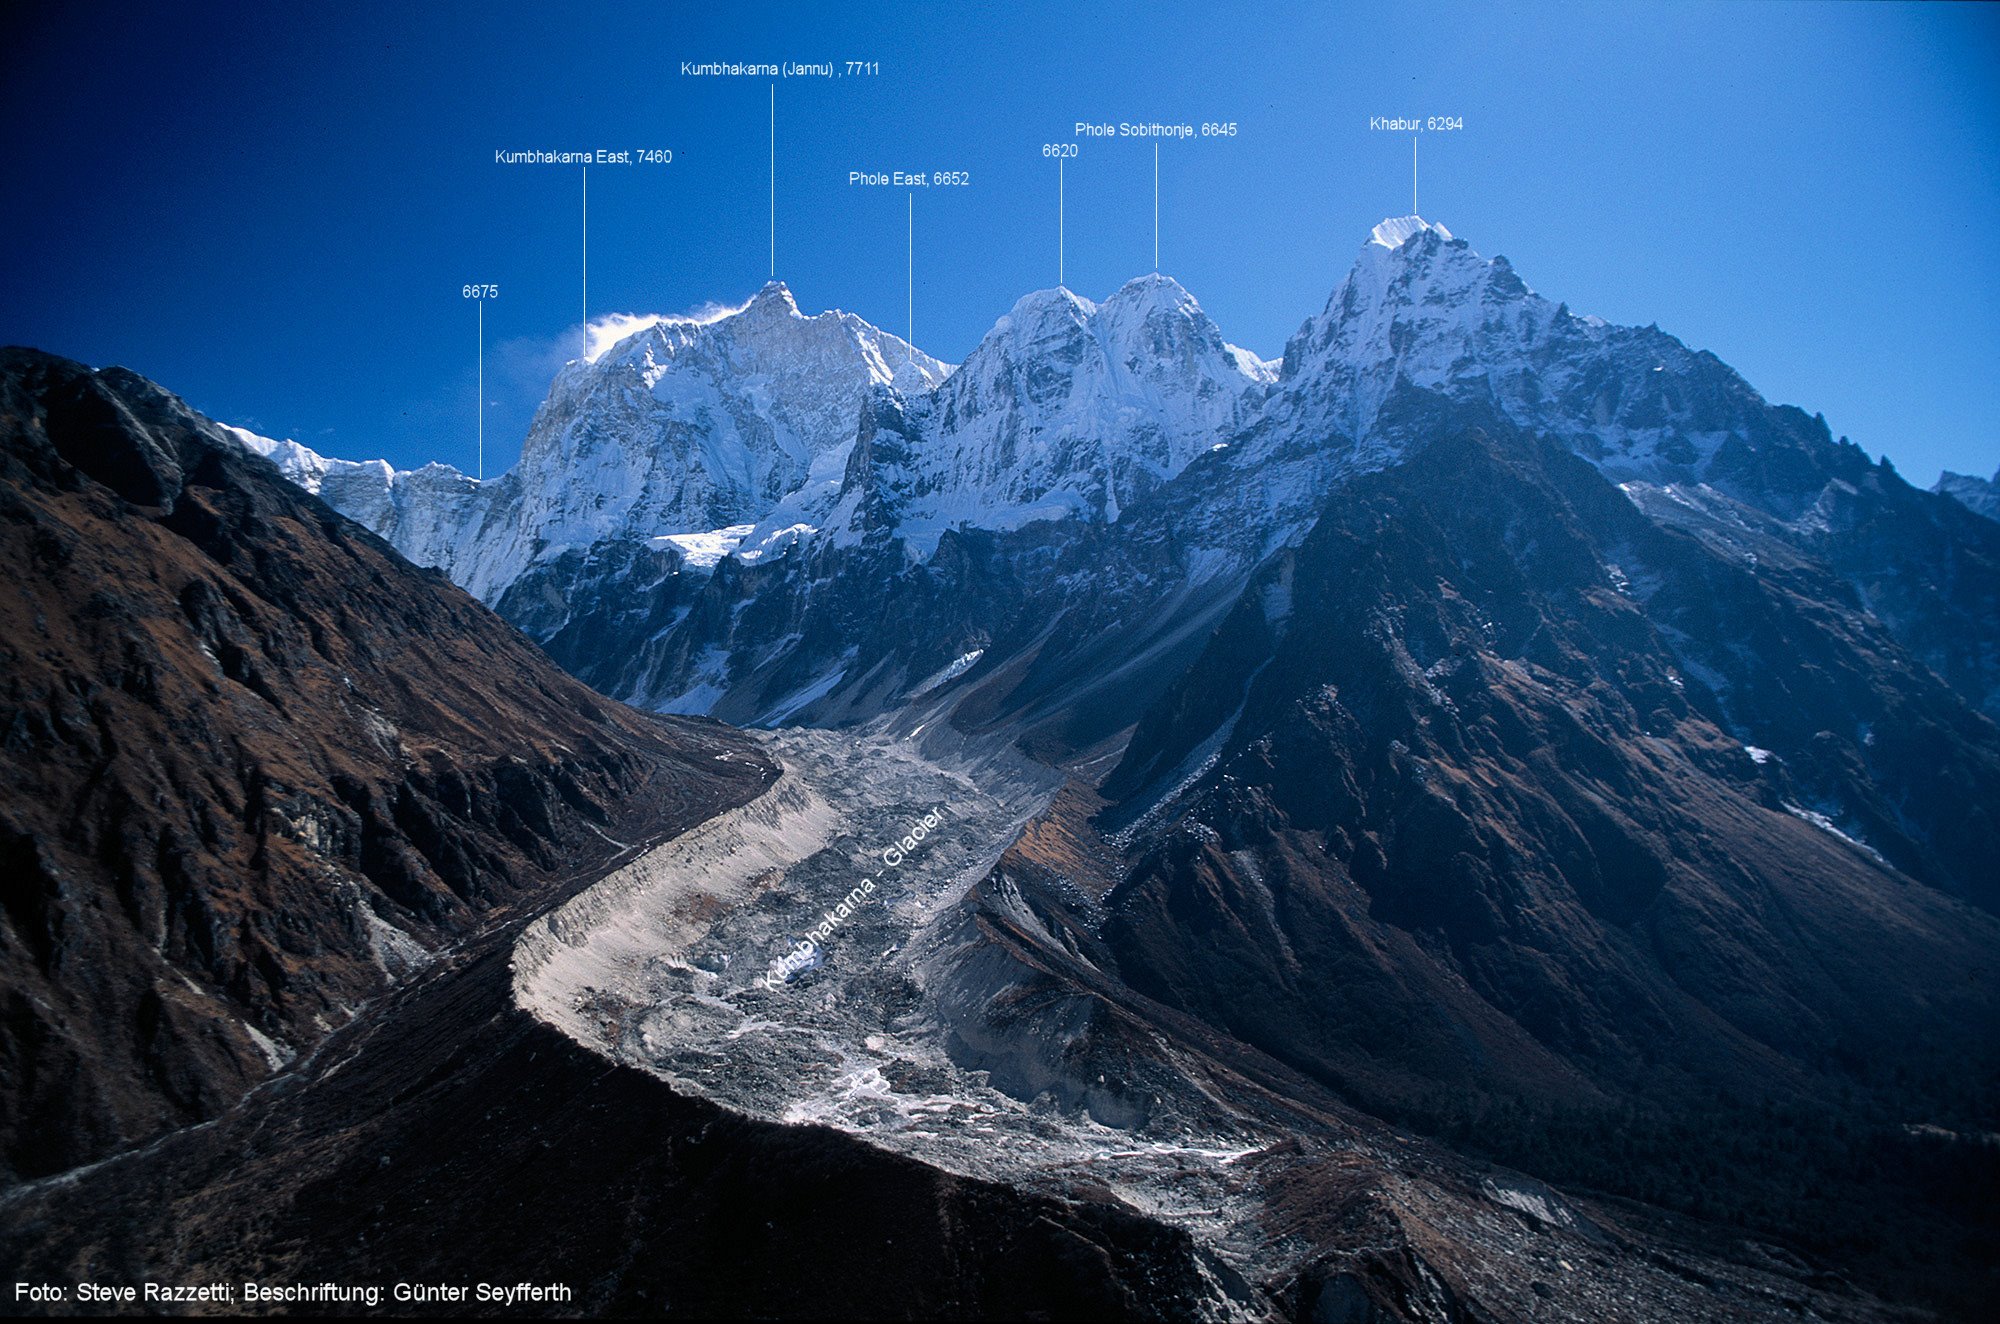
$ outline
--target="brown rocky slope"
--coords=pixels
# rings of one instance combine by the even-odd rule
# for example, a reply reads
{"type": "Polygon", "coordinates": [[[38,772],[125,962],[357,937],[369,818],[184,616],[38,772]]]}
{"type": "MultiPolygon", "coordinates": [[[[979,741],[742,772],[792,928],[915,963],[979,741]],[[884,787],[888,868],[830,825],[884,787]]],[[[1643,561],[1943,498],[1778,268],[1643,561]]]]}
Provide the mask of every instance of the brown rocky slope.
{"type": "Polygon", "coordinates": [[[291,485],[170,394],[121,368],[97,371],[31,350],[0,350],[0,557],[11,570],[0,590],[0,1181],[50,1174],[216,1113],[439,950],[622,851],[757,793],[769,770],[741,741],[712,726],[656,720],[597,697],[442,576],[413,568],[383,542],[291,485]]]}

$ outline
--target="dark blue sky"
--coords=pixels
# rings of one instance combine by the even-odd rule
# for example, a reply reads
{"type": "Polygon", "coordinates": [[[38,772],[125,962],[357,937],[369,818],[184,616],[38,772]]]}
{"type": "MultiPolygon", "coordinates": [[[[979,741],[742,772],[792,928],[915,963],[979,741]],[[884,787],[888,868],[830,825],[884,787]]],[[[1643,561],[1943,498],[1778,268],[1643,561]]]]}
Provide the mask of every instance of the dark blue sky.
{"type": "MultiPolygon", "coordinates": [[[[1039,145],[1069,138],[1076,119],[1236,120],[1238,138],[1163,146],[1161,267],[1189,286],[1233,340],[1271,357],[1341,278],[1372,223],[1410,208],[1409,139],[1366,130],[1368,115],[1463,115],[1465,131],[1423,140],[1421,210],[1579,311],[1663,327],[1731,362],[1772,399],[1800,404],[1926,484],[1941,466],[1989,474],[2000,461],[2000,13],[1991,7],[1782,5],[1561,6],[1091,5],[1074,3],[954,9],[911,5],[765,6],[745,17],[698,5],[15,5],[0,19],[1,339],[141,370],[216,416],[344,456],[473,464],[476,336],[465,281],[503,286],[487,313],[488,473],[504,468],[582,319],[578,172],[494,165],[498,146],[672,147],[674,165],[590,170],[590,313],[669,312],[748,297],[768,272],[767,82],[681,78],[681,60],[879,60],[880,77],[778,85],[777,265],[808,311],[842,306],[898,331],[905,321],[905,199],[899,191],[848,188],[849,168],[969,169],[971,188],[916,198],[917,340],[955,361],[1020,294],[1056,280],[1055,169],[1039,145]]],[[[1144,143],[1089,141],[1066,167],[1068,285],[1096,297],[1152,266],[1152,152],[1144,143]]]]}

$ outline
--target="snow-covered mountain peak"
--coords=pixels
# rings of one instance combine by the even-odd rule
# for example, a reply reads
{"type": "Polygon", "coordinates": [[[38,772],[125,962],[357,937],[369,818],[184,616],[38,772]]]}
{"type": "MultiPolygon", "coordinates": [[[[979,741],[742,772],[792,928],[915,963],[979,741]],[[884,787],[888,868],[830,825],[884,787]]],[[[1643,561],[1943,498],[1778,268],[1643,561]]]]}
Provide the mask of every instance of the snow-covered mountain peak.
{"type": "Polygon", "coordinates": [[[1444,241],[1450,241],[1453,237],[1448,229],[1441,224],[1435,224],[1415,215],[1387,218],[1372,228],[1369,243],[1391,251],[1399,248],[1415,235],[1428,232],[1435,233],[1444,241]]]}
{"type": "Polygon", "coordinates": [[[804,359],[809,369],[825,356],[858,357],[876,381],[906,391],[925,391],[948,374],[951,368],[853,314],[833,309],[812,316],[803,313],[788,286],[773,279],[743,304],[699,314],[623,319],[637,328],[590,362],[567,364],[564,376],[582,380],[595,372],[637,371],[652,387],[674,362],[727,360],[726,368],[737,373],[783,371],[788,361],[804,359]]]}
{"type": "Polygon", "coordinates": [[[747,315],[761,317],[799,317],[803,315],[795,298],[786,283],[773,278],[765,284],[741,311],[747,315]]]}
{"type": "MultiPolygon", "coordinates": [[[[1076,405],[1090,397],[1107,397],[1155,412],[1174,397],[1208,399],[1220,390],[1232,395],[1272,380],[1273,370],[1253,355],[1228,344],[1194,297],[1172,277],[1154,273],[1131,279],[1100,304],[1061,286],[1024,295],[992,328],[953,379],[950,408],[961,416],[986,412],[997,405],[1076,405]]],[[[1163,425],[1175,431],[1171,417],[1163,425]]]]}
{"type": "Polygon", "coordinates": [[[1595,319],[1580,319],[1534,294],[1503,256],[1487,259],[1442,225],[1408,216],[1386,219],[1372,229],[1349,273],[1333,292],[1321,316],[1309,321],[1287,348],[1284,376],[1331,384],[1344,399],[1350,425],[1359,436],[1386,389],[1399,375],[1426,387],[1469,374],[1480,378],[1554,332],[1602,327],[1595,319]],[[1374,379],[1374,389],[1350,390],[1357,375],[1374,379]]]}
{"type": "Polygon", "coordinates": [[[1199,305],[1192,295],[1173,277],[1155,271],[1129,280],[1100,305],[1105,308],[1137,306],[1147,308],[1161,308],[1199,311],[1199,305]]]}
{"type": "Polygon", "coordinates": [[[1375,226],[1361,248],[1350,273],[1329,304],[1355,308],[1393,296],[1397,291],[1423,287],[1417,302],[1446,303],[1479,296],[1481,287],[1498,276],[1507,295],[1527,294],[1505,258],[1484,259],[1465,240],[1455,237],[1445,226],[1410,216],[1387,219],[1375,226]]]}
{"type": "Polygon", "coordinates": [[[1157,272],[1131,279],[1097,307],[1091,323],[1107,352],[1129,372],[1164,380],[1164,374],[1179,371],[1199,377],[1206,370],[1192,361],[1196,358],[1220,359],[1210,367],[1225,367],[1260,385],[1276,380],[1276,366],[1224,340],[1219,329],[1191,293],[1173,278],[1157,272]]]}
{"type": "Polygon", "coordinates": [[[1059,334],[1085,326],[1098,309],[1094,303],[1063,286],[1032,291],[1018,299],[1008,313],[999,318],[975,350],[974,355],[987,346],[1007,341],[1033,340],[1046,335],[1059,334]]]}
{"type": "Polygon", "coordinates": [[[472,571],[464,582],[489,591],[518,576],[528,557],[538,560],[619,537],[651,539],[753,524],[790,497],[799,496],[801,522],[816,520],[843,470],[864,406],[881,387],[912,395],[926,393],[947,377],[948,367],[854,314],[833,310],[806,316],[785,284],[772,280],[741,306],[710,320],[660,319],[590,367],[567,369],[534,419],[518,468],[523,508],[510,520],[509,547],[476,558],[493,572],[472,571]]]}
{"type": "Polygon", "coordinates": [[[1504,257],[1487,258],[1440,225],[1413,216],[1387,219],[1374,229],[1320,317],[1309,320],[1287,347],[1282,376],[1283,415],[1314,428],[1329,428],[1357,443],[1343,463],[1369,468],[1393,460],[1408,439],[1384,435],[1376,427],[1388,400],[1410,386],[1496,409],[1520,426],[1570,439],[1583,452],[1620,480],[1702,481],[1710,461],[1733,438],[1746,439],[1766,406],[1730,368],[1655,328],[1622,327],[1574,313],[1531,290],[1504,257]]]}

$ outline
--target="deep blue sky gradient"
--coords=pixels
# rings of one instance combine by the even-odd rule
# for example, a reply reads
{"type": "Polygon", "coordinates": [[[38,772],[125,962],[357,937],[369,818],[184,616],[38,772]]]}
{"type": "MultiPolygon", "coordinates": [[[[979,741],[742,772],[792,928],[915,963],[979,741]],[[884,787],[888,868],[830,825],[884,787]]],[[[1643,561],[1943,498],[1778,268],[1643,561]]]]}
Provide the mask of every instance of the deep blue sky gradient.
{"type": "MultiPolygon", "coordinates": [[[[880,78],[778,85],[777,269],[808,311],[842,306],[898,332],[905,323],[905,200],[899,191],[848,188],[849,168],[970,169],[973,188],[916,198],[916,332],[926,350],[956,361],[1022,293],[1056,282],[1056,168],[1039,153],[1081,118],[1238,121],[1238,139],[1163,146],[1161,267],[1193,290],[1231,339],[1271,357],[1340,280],[1373,222],[1410,209],[1409,140],[1365,129],[1368,115],[1463,115],[1466,131],[1423,141],[1421,209],[1575,310],[1663,327],[1724,357],[1772,399],[1799,404],[1927,485],[1941,466],[1990,474],[2000,459],[2000,12],[1991,7],[1868,5],[1100,5],[1072,2],[959,9],[911,5],[765,6],[742,16],[704,5],[15,5],[0,16],[0,339],[144,371],[213,415],[347,457],[474,464],[475,332],[465,281],[503,285],[487,316],[488,474],[505,467],[581,321],[578,172],[494,165],[497,146],[673,147],[673,166],[590,170],[590,313],[670,312],[747,298],[767,277],[767,83],[681,78],[680,60],[880,60],[880,78]]],[[[1096,298],[1152,266],[1151,148],[1091,140],[1066,168],[1067,284],[1096,298]]]]}

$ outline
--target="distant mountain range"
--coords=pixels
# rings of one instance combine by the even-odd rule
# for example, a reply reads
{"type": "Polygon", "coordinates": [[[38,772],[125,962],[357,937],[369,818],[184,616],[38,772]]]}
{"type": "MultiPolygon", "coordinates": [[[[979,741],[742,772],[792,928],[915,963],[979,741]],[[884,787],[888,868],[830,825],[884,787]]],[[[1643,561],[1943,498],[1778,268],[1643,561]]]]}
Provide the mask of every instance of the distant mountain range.
{"type": "MultiPolygon", "coordinates": [[[[1092,597],[1150,613],[1214,610],[1216,593],[1307,532],[1328,496],[1356,476],[1393,464],[1416,444],[1395,412],[1417,391],[1488,411],[1509,426],[1567,447],[1642,502],[1731,503],[1723,519],[1760,521],[1786,543],[1828,561],[1920,658],[1991,715],[2000,710],[2000,647],[1992,604],[1954,574],[1918,590],[1910,545],[1860,552],[1850,522],[1875,518],[1847,495],[1874,466],[1814,417],[1766,402],[1727,365],[1655,328],[1616,327],[1535,295],[1502,257],[1486,261],[1441,226],[1408,216],[1376,226],[1347,278],[1272,365],[1228,343],[1190,295],[1165,276],[1135,279],[1099,306],[1061,289],[1024,297],[955,370],[847,313],[804,317],[782,284],[707,322],[664,319],[559,376],[512,473],[482,486],[439,464],[412,472],[324,459],[297,445],[238,434],[298,482],[491,603],[590,683],[639,705],[761,722],[879,711],[986,643],[1009,612],[1046,618],[1092,597]],[[927,581],[926,612],[887,641],[840,642],[824,623],[904,578],[927,581]],[[1004,586],[945,584],[963,550],[989,543],[1012,574],[1022,555],[1090,560],[1020,588],[1034,603],[983,600],[1004,586]],[[1128,604],[1138,577],[1158,586],[1152,601],[1128,604]],[[978,626],[951,608],[978,595],[978,626]],[[877,563],[894,546],[904,563],[877,563]]],[[[1950,539],[1967,527],[1953,511],[1914,494],[1896,498],[1905,543],[1950,539]]],[[[1940,487],[1979,511],[1990,486],[1956,476],[1940,487]]],[[[1967,534],[1990,557],[1991,536],[1967,534]]]]}

